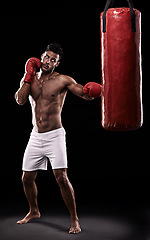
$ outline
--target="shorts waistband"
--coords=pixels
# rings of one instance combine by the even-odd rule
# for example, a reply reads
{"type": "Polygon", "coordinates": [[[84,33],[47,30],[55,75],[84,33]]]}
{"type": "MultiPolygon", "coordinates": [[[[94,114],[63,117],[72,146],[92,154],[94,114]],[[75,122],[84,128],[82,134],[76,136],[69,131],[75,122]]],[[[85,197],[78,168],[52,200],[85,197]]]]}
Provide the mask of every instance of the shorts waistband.
{"type": "Polygon", "coordinates": [[[31,133],[31,137],[32,135],[37,137],[37,138],[45,140],[44,139],[46,140],[48,138],[53,138],[59,136],[61,134],[65,134],[65,129],[62,127],[60,128],[46,132],[40,133],[37,132],[33,129],[31,133]]]}

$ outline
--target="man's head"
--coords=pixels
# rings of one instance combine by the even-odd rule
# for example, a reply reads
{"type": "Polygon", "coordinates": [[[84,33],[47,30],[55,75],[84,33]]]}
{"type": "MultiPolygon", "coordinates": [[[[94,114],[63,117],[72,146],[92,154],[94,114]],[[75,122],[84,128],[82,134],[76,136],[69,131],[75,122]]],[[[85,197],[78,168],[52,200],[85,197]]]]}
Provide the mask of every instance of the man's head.
{"type": "Polygon", "coordinates": [[[49,44],[46,48],[45,52],[41,55],[41,60],[42,64],[41,69],[42,67],[42,71],[47,72],[51,72],[58,66],[63,55],[63,50],[59,44],[55,43],[50,43],[52,44],[49,44]]]}

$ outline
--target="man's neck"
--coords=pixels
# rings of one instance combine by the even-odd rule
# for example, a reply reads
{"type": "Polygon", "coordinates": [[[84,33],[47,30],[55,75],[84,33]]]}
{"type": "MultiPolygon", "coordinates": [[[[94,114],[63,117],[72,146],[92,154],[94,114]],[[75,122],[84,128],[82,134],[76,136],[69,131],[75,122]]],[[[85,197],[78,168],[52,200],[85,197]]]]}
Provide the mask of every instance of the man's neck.
{"type": "Polygon", "coordinates": [[[41,70],[40,73],[42,78],[43,77],[49,77],[54,73],[54,69],[50,72],[45,72],[41,70]]]}

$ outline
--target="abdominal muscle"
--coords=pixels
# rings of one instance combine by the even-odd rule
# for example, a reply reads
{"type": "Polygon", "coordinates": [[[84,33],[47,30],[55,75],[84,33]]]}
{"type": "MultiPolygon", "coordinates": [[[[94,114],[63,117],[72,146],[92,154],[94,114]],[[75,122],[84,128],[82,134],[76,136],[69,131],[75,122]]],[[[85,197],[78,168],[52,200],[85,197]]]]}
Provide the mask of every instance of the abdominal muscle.
{"type": "Polygon", "coordinates": [[[62,109],[59,103],[60,102],[50,102],[49,100],[41,99],[40,98],[35,102],[33,99],[34,103],[33,105],[32,103],[32,119],[33,127],[34,131],[41,133],[57,129],[62,127],[61,118],[61,109],[62,109]]]}

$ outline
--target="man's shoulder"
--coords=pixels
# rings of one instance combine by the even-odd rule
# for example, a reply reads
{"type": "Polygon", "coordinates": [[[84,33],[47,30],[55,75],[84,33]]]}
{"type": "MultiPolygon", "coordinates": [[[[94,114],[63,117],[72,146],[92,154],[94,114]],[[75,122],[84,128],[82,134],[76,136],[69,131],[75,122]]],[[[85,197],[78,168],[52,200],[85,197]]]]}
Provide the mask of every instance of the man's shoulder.
{"type": "Polygon", "coordinates": [[[68,85],[73,83],[74,82],[76,81],[71,77],[67,75],[61,74],[60,73],[58,77],[63,81],[64,81],[65,84],[68,85]]]}

